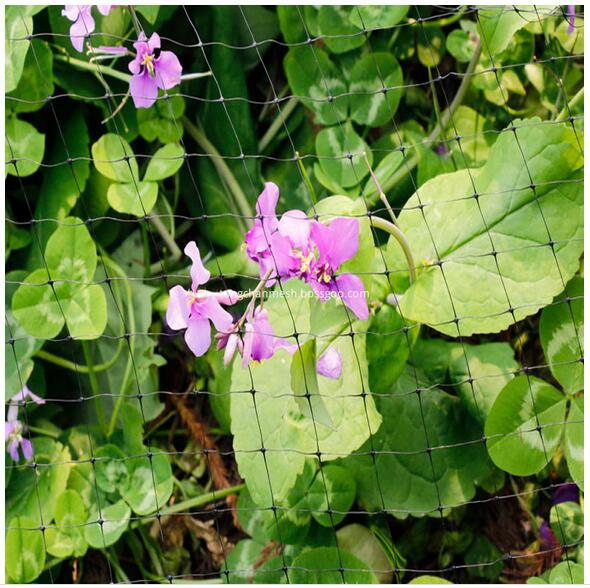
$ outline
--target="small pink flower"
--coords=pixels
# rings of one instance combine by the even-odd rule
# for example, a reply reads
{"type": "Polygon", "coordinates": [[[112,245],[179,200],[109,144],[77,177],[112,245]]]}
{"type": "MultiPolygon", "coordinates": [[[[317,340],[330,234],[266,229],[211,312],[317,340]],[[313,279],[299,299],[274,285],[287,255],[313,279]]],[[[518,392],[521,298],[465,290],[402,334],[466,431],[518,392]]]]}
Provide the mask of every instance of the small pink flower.
{"type": "Polygon", "coordinates": [[[342,373],[342,359],[340,354],[335,347],[331,346],[317,359],[316,368],[317,373],[325,377],[336,380],[340,378],[342,373]]]}
{"type": "Polygon", "coordinates": [[[18,462],[20,458],[18,450],[20,446],[25,461],[31,460],[33,454],[33,448],[30,440],[23,436],[24,430],[23,424],[18,418],[19,405],[25,404],[27,396],[34,403],[41,405],[45,403],[45,400],[31,392],[25,384],[21,391],[11,398],[8,409],[7,420],[5,423],[5,441],[8,445],[8,451],[13,461],[18,462]]]}
{"type": "Polygon", "coordinates": [[[137,41],[133,45],[136,50],[136,56],[129,65],[129,70],[133,74],[130,84],[130,92],[134,103],[137,108],[149,108],[156,101],[159,89],[167,90],[179,84],[181,80],[182,67],[176,55],[170,51],[160,51],[161,42],[158,33],[153,33],[149,39],[141,32],[137,41]]]}
{"type": "MultiPolygon", "coordinates": [[[[92,5],[65,5],[61,14],[74,23],[70,28],[70,37],[72,44],[77,51],[82,52],[85,38],[95,31],[95,21],[91,14],[92,5]]],[[[116,5],[97,5],[97,10],[104,16],[108,16],[110,9],[116,5]]]]}
{"type": "Polygon", "coordinates": [[[570,36],[574,31],[575,27],[576,8],[575,5],[567,5],[568,27],[567,32],[570,36]]]}
{"type": "Polygon", "coordinates": [[[166,315],[166,321],[171,328],[177,330],[185,329],[185,340],[188,346],[197,357],[201,356],[209,349],[211,342],[211,333],[210,320],[214,325],[220,333],[229,333],[233,327],[231,314],[224,310],[221,305],[228,305],[235,304],[238,299],[237,293],[231,289],[220,292],[213,292],[198,289],[210,279],[210,272],[203,266],[198,248],[193,240],[184,249],[185,254],[193,260],[191,271],[192,285],[191,290],[186,290],[179,285],[173,287],[170,291],[170,298],[166,315]]]}

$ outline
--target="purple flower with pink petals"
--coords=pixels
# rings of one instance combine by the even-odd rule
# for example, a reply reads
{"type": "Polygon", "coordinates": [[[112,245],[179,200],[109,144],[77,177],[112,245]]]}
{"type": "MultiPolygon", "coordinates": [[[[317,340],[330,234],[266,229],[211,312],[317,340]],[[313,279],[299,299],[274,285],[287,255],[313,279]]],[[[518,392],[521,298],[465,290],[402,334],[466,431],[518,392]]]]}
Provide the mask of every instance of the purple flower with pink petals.
{"type": "MultiPolygon", "coordinates": [[[[65,5],[61,14],[73,22],[70,28],[70,38],[73,46],[79,52],[83,52],[84,39],[92,33],[95,29],[95,22],[91,13],[92,5],[65,5]]],[[[97,9],[103,16],[107,16],[112,8],[117,5],[96,5],[97,9]]]]}
{"type": "Polygon", "coordinates": [[[211,329],[210,322],[212,322],[217,330],[222,333],[230,333],[233,327],[231,314],[223,309],[221,305],[231,305],[236,303],[238,299],[237,293],[231,289],[220,292],[212,292],[198,288],[208,282],[211,273],[203,266],[198,248],[193,240],[184,249],[185,254],[191,258],[193,263],[190,271],[192,282],[191,290],[185,290],[180,284],[170,289],[170,296],[166,316],[166,321],[171,328],[177,330],[185,329],[185,341],[192,352],[198,357],[203,355],[209,349],[211,342],[211,329]]]}
{"type": "Polygon", "coordinates": [[[317,373],[325,377],[336,380],[340,378],[342,373],[342,359],[340,354],[335,347],[331,346],[317,359],[316,368],[317,373]]]}
{"type": "Polygon", "coordinates": [[[136,56],[129,65],[129,69],[132,74],[130,85],[130,92],[134,103],[137,108],[150,108],[156,100],[158,95],[158,89],[167,90],[179,84],[181,80],[182,67],[176,55],[170,51],[160,51],[161,42],[158,33],[153,33],[149,39],[141,32],[137,41],[133,45],[136,51],[136,56]]]}
{"type": "Polygon", "coordinates": [[[567,5],[568,27],[567,32],[570,36],[574,31],[575,27],[576,8],[575,5],[567,5]]]}
{"type": "Polygon", "coordinates": [[[565,502],[574,502],[579,503],[579,489],[577,485],[573,483],[567,483],[557,488],[553,494],[552,503],[555,505],[565,502]]]}
{"type": "Polygon", "coordinates": [[[33,457],[33,448],[30,440],[24,437],[24,427],[22,423],[18,418],[18,413],[19,405],[25,403],[27,396],[33,403],[40,404],[44,404],[45,400],[31,392],[25,384],[21,391],[10,399],[7,417],[5,424],[5,439],[8,451],[13,461],[17,462],[20,460],[19,451],[19,446],[26,462],[33,457]]]}

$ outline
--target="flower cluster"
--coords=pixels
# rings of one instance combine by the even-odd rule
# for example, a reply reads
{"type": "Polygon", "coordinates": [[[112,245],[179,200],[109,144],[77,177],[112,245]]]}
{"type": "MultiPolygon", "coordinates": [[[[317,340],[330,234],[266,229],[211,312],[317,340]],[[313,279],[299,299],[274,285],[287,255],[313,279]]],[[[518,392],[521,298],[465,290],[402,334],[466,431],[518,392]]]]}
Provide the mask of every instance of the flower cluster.
{"type": "MultiPolygon", "coordinates": [[[[278,280],[301,279],[308,283],[322,303],[336,295],[360,320],[366,320],[369,315],[364,286],[359,276],[348,273],[337,273],[340,267],[357,253],[359,245],[359,222],[353,218],[334,218],[329,224],[308,218],[304,212],[297,210],[286,212],[279,220],[275,212],[279,194],[278,186],[268,182],[256,203],[257,218],[252,229],[247,233],[245,246],[248,256],[259,264],[261,282],[252,294],[240,297],[234,290],[214,292],[201,288],[210,280],[210,273],[203,265],[197,245],[191,241],[185,248],[185,254],[192,259],[191,275],[192,283],[190,291],[179,285],[171,288],[166,318],[169,327],[175,330],[185,330],[185,342],[197,358],[206,353],[211,344],[211,322],[216,329],[217,350],[224,350],[224,365],[229,365],[237,351],[241,354],[243,367],[247,367],[250,361],[262,361],[273,356],[276,350],[282,348],[293,354],[297,349],[297,345],[288,343],[275,334],[266,309],[255,305],[262,289],[278,280]],[[236,321],[224,307],[235,305],[242,298],[251,298],[245,312],[236,321]]],[[[317,373],[330,379],[339,379],[342,372],[341,354],[333,347],[329,347],[318,359],[316,367],[317,373]]]]}
{"type": "Polygon", "coordinates": [[[33,448],[30,440],[23,436],[24,430],[24,425],[18,418],[19,405],[24,402],[27,397],[33,402],[37,404],[45,404],[44,400],[30,391],[26,384],[21,391],[10,400],[5,427],[5,439],[8,451],[13,461],[18,462],[20,457],[19,454],[19,445],[26,461],[30,460],[33,455],[33,448]]]}
{"type": "Polygon", "coordinates": [[[257,218],[252,229],[246,234],[246,251],[250,259],[258,263],[261,278],[270,272],[271,284],[278,276],[282,279],[299,278],[308,283],[322,302],[336,295],[361,320],[366,320],[369,315],[364,286],[361,279],[354,274],[337,272],[341,265],[356,255],[359,245],[359,219],[339,217],[326,224],[311,219],[301,210],[287,211],[279,220],[275,213],[280,189],[273,183],[269,182],[259,197],[256,206],[257,218]]]}
{"type": "MultiPolygon", "coordinates": [[[[148,39],[142,30],[133,46],[135,50],[134,58],[128,66],[131,76],[129,92],[136,108],[149,108],[154,104],[157,98],[159,89],[168,90],[181,83],[182,67],[176,55],[171,51],[161,51],[161,41],[159,35],[154,32],[148,39]]],[[[70,37],[72,44],[77,51],[82,52],[85,38],[95,30],[95,23],[91,13],[92,5],[65,5],[62,15],[74,22],[70,29],[70,37]]],[[[117,46],[100,46],[98,52],[120,57],[129,53],[125,47],[117,46]]],[[[111,9],[118,5],[97,5],[97,9],[104,16],[108,15],[111,9]]]]}

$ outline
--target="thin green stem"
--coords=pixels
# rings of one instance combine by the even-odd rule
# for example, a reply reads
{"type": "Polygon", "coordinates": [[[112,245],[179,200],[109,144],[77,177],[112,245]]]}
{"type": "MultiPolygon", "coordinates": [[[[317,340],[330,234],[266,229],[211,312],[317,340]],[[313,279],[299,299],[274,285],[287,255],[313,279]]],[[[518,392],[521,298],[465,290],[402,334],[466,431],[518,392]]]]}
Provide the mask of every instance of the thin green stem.
{"type": "Polygon", "coordinates": [[[250,224],[253,214],[247,199],[240,185],[214,145],[209,141],[203,132],[186,117],[182,117],[182,122],[189,135],[196,141],[205,152],[211,156],[211,161],[229,188],[235,200],[237,208],[250,224]]]}
{"type": "Polygon", "coordinates": [[[87,341],[82,341],[81,343],[85,359],[88,369],[88,376],[96,407],[97,416],[100,427],[104,431],[106,427],[105,415],[100,396],[100,390],[93,364],[92,353],[87,341]]]}
{"type": "Polygon", "coordinates": [[[156,229],[169,249],[170,250],[172,259],[175,260],[180,259],[182,252],[176,243],[159,217],[155,216],[151,216],[150,221],[156,229]]]}
{"type": "MultiPolygon", "coordinates": [[[[87,374],[89,373],[89,369],[87,365],[79,364],[63,358],[43,350],[39,350],[34,355],[40,359],[52,363],[61,367],[75,372],[87,374]]],[[[113,357],[106,362],[99,364],[93,365],[93,372],[98,373],[107,370],[115,364],[121,353],[123,346],[123,340],[119,340],[117,349],[113,357]]]]}
{"type": "MultiPolygon", "coordinates": [[[[434,20],[436,19],[431,19],[424,21],[420,25],[426,28],[435,27],[443,27],[448,26],[459,20],[463,15],[467,7],[462,5],[453,15],[442,19],[434,20]]],[[[415,19],[410,19],[410,22],[415,24],[416,23],[415,19]]]]}
{"type": "Polygon", "coordinates": [[[556,119],[558,121],[566,120],[570,115],[571,110],[577,105],[579,101],[583,99],[584,95],[584,87],[582,86],[574,96],[570,99],[568,103],[560,113],[556,119]]]}
{"type": "Polygon", "coordinates": [[[280,129],[297,105],[298,99],[292,96],[286,103],[284,107],[277,114],[277,116],[267,130],[259,142],[259,152],[263,152],[266,149],[280,129]]]}
{"type": "Polygon", "coordinates": [[[104,65],[99,65],[65,55],[55,54],[54,59],[70,64],[82,70],[88,71],[92,73],[100,73],[128,83],[130,82],[132,76],[119,71],[104,65]]]}
{"type": "Polygon", "coordinates": [[[409,272],[410,284],[414,283],[416,279],[416,268],[412,252],[409,244],[403,232],[395,225],[391,222],[376,216],[371,216],[370,221],[375,227],[387,232],[397,240],[401,247],[406,258],[409,272]]]}
{"type": "Polygon", "coordinates": [[[297,160],[297,162],[302,174],[305,183],[308,189],[311,198],[314,205],[318,203],[318,199],[315,190],[307,172],[304,164],[298,152],[295,153],[297,160]]]}
{"type": "Polygon", "coordinates": [[[49,437],[56,439],[58,439],[60,434],[59,433],[55,431],[51,431],[43,428],[30,425],[29,424],[28,429],[28,430],[34,433],[49,437]]]}
{"type": "MultiPolygon", "coordinates": [[[[435,127],[426,140],[426,144],[433,143],[448,124],[457,108],[462,102],[469,86],[476,66],[482,51],[481,41],[477,46],[466,70],[460,86],[453,100],[449,106],[442,114],[440,123],[435,127]]],[[[416,154],[406,162],[387,180],[384,182],[382,187],[384,192],[389,191],[403,179],[416,167],[420,160],[420,155],[416,154]]],[[[375,205],[374,197],[379,195],[375,192],[368,197],[368,205],[375,205]]]]}

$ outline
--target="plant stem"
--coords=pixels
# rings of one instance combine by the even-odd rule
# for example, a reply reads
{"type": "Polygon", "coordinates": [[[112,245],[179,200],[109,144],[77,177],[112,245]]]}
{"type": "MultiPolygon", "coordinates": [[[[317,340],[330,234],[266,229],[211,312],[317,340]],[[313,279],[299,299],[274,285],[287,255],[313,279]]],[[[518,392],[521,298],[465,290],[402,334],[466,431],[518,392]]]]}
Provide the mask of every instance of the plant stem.
{"type": "Polygon", "coordinates": [[[238,209],[250,225],[253,214],[247,199],[240,185],[214,145],[209,141],[203,132],[186,117],[182,116],[182,122],[188,133],[200,146],[207,154],[211,156],[211,161],[224,181],[225,181],[234,197],[238,209]]]}
{"type": "Polygon", "coordinates": [[[414,283],[416,279],[416,268],[410,246],[403,232],[395,225],[389,221],[377,216],[371,216],[370,219],[371,223],[376,227],[387,232],[397,240],[401,247],[406,258],[408,266],[410,280],[410,284],[414,283]]]}
{"type": "Polygon", "coordinates": [[[65,55],[55,54],[54,59],[70,64],[80,69],[94,73],[100,73],[128,83],[130,82],[132,76],[114,69],[108,66],[100,65],[101,66],[89,62],[65,55]]]}
{"type": "MultiPolygon", "coordinates": [[[[434,142],[445,128],[465,96],[481,54],[482,48],[481,42],[479,42],[469,63],[460,86],[453,100],[449,106],[442,114],[440,123],[433,130],[426,140],[426,144],[434,142]]],[[[386,192],[390,190],[396,185],[409,173],[416,167],[420,160],[420,155],[416,154],[394,173],[388,180],[383,183],[383,191],[386,192]]],[[[368,199],[368,205],[375,205],[370,196],[368,199]]]]}
{"type": "Polygon", "coordinates": [[[265,286],[274,268],[269,268],[264,276],[258,284],[254,290],[243,296],[243,298],[252,298],[248,305],[244,313],[235,325],[238,330],[243,324],[252,310],[256,302],[257,297],[261,293],[265,286]]]}
{"type": "Polygon", "coordinates": [[[295,153],[297,160],[297,162],[303,176],[304,181],[307,186],[312,201],[314,205],[318,202],[317,196],[315,190],[307,172],[304,164],[298,152],[295,153]]]}
{"type": "Polygon", "coordinates": [[[578,92],[572,97],[568,103],[560,113],[555,120],[559,121],[566,120],[570,116],[570,112],[575,106],[584,96],[584,87],[582,86],[578,92]]]}
{"type": "Polygon", "coordinates": [[[286,103],[284,107],[280,111],[277,111],[277,116],[267,130],[259,142],[259,152],[262,152],[266,149],[282,126],[298,104],[298,99],[292,96],[286,103]]]}
{"type": "MultiPolygon", "coordinates": [[[[463,15],[466,9],[466,6],[461,6],[454,14],[445,18],[438,20],[433,19],[425,21],[421,23],[423,27],[427,28],[434,27],[444,27],[454,23],[460,19],[463,15]]],[[[409,19],[412,24],[417,24],[417,21],[413,19],[409,19]]]]}
{"type": "Polygon", "coordinates": [[[100,390],[94,369],[92,355],[87,341],[82,341],[81,343],[86,363],[88,367],[88,375],[90,384],[96,407],[97,416],[99,425],[104,432],[106,428],[106,424],[104,412],[100,396],[100,390]]]}
{"type": "Polygon", "coordinates": [[[150,216],[150,221],[156,229],[169,249],[171,253],[171,258],[175,261],[181,258],[182,252],[159,217],[155,216],[150,216]]]}
{"type": "MultiPolygon", "coordinates": [[[[40,359],[47,361],[69,370],[80,373],[88,374],[90,370],[87,365],[79,364],[63,358],[43,350],[39,350],[34,355],[40,359]]],[[[114,356],[106,362],[94,365],[93,368],[94,373],[98,373],[107,370],[115,364],[121,353],[123,346],[123,341],[121,338],[114,356]]]]}
{"type": "Polygon", "coordinates": [[[29,431],[55,439],[59,439],[59,433],[38,427],[33,426],[29,425],[28,428],[29,431]]]}

